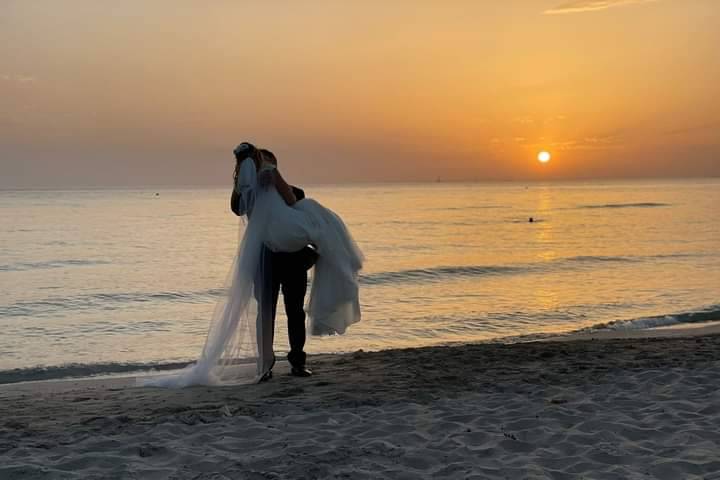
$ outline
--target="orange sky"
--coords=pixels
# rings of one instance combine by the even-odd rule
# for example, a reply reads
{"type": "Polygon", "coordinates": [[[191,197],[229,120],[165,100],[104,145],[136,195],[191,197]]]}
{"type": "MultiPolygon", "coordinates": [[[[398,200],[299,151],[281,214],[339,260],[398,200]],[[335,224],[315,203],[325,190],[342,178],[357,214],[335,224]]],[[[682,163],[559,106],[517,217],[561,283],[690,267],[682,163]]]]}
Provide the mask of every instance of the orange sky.
{"type": "Polygon", "coordinates": [[[720,176],[720,2],[713,0],[511,0],[308,2],[184,1],[9,0],[0,6],[0,188],[113,185],[204,185],[228,183],[232,163],[231,150],[240,140],[250,140],[274,150],[287,177],[294,183],[365,181],[483,180],[530,180],[654,176],[720,176]],[[549,165],[539,165],[535,155],[544,148],[554,155],[549,165]]]}

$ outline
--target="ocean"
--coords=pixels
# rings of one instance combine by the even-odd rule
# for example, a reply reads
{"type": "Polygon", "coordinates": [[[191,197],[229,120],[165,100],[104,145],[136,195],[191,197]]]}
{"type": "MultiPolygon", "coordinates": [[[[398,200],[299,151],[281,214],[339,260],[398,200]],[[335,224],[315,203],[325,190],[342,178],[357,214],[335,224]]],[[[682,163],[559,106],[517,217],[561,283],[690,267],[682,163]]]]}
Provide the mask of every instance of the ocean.
{"type": "MultiPolygon", "coordinates": [[[[351,327],[345,336],[308,338],[308,353],[372,350],[545,335],[589,329],[631,329],[720,319],[720,179],[569,183],[453,183],[304,186],[306,193],[342,215],[368,259],[361,277],[362,322],[351,327]]],[[[227,189],[0,191],[0,383],[83,375],[97,375],[176,366],[196,359],[202,348],[212,311],[231,264],[243,226],[229,211],[227,189]]],[[[280,356],[289,349],[281,298],[275,347],[280,356]]]]}

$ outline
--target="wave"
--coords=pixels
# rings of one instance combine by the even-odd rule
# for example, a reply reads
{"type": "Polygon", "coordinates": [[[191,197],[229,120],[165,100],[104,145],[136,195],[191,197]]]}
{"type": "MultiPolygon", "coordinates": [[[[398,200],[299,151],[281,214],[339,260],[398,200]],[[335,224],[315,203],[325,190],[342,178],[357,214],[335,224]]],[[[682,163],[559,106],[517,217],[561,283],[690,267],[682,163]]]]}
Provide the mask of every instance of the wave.
{"type": "Polygon", "coordinates": [[[0,317],[12,317],[41,316],[49,314],[55,314],[59,311],[114,310],[125,307],[130,304],[137,304],[171,302],[191,303],[195,304],[208,302],[224,294],[225,289],[211,289],[197,292],[170,292],[100,293],[67,297],[51,297],[36,301],[18,302],[5,306],[0,306],[0,317]]]}
{"type": "Polygon", "coordinates": [[[445,266],[423,269],[412,269],[396,271],[382,272],[360,276],[360,283],[367,285],[376,285],[400,282],[408,282],[412,283],[421,282],[429,282],[441,280],[450,277],[469,277],[506,274],[513,273],[522,273],[527,270],[520,266],[445,266]]]}
{"type": "MultiPolygon", "coordinates": [[[[0,384],[6,384],[33,381],[40,381],[134,374],[143,375],[152,372],[182,369],[193,362],[183,361],[120,363],[70,364],[55,366],[43,366],[0,371],[0,384]]],[[[497,313],[486,318],[459,316],[449,323],[451,327],[445,326],[437,330],[449,334],[455,334],[458,340],[445,340],[433,343],[433,336],[423,337],[417,332],[407,334],[408,340],[418,340],[422,342],[419,346],[429,344],[423,342],[422,337],[431,344],[449,345],[469,343],[459,338],[468,338],[468,332],[480,330],[497,335],[475,341],[483,343],[514,343],[538,340],[549,337],[557,337],[559,332],[524,334],[508,337],[504,328],[494,329],[502,326],[494,322],[498,319],[497,313]]],[[[671,325],[701,323],[720,319],[720,305],[712,305],[695,311],[646,317],[603,323],[577,330],[568,332],[569,334],[595,332],[599,330],[638,330],[671,325]]],[[[563,312],[534,312],[528,321],[556,320],[563,312]]],[[[518,313],[503,313],[516,321],[518,313]]],[[[390,345],[381,348],[398,348],[390,345]]],[[[423,326],[422,331],[428,330],[423,326]]]]}
{"type": "Polygon", "coordinates": [[[713,305],[697,311],[686,312],[673,314],[652,316],[626,320],[618,320],[610,322],[597,324],[578,331],[581,332],[593,332],[601,330],[613,330],[617,331],[630,330],[638,330],[668,326],[683,324],[701,323],[720,320],[720,305],[713,305]]]}
{"type": "Polygon", "coordinates": [[[70,260],[54,260],[42,262],[22,262],[11,264],[0,265],[0,272],[37,270],[84,266],[106,265],[111,263],[103,260],[70,260]]]}
{"type": "Polygon", "coordinates": [[[458,211],[473,210],[496,209],[509,209],[514,207],[508,205],[470,205],[466,206],[460,206],[454,207],[450,206],[446,207],[435,207],[425,209],[428,211],[458,211]]]}
{"type": "Polygon", "coordinates": [[[464,278],[533,273],[548,273],[561,270],[583,268],[593,268],[599,265],[648,262],[656,260],[690,258],[701,256],[703,254],[691,253],[677,253],[640,256],[616,256],[586,255],[563,258],[555,260],[534,263],[507,265],[444,266],[421,269],[414,269],[380,272],[371,274],[361,275],[360,283],[366,285],[381,285],[391,283],[418,283],[444,281],[456,278],[464,278]]]}
{"type": "MultiPolygon", "coordinates": [[[[614,256],[589,255],[585,256],[579,256],[571,257],[561,260],[562,261],[570,263],[632,263],[641,262],[647,259],[646,257],[632,256],[614,256]]],[[[656,258],[659,256],[653,256],[650,258],[656,258]]]]}
{"type": "MultiPolygon", "coordinates": [[[[377,272],[360,276],[360,284],[367,286],[433,283],[465,279],[530,274],[541,274],[572,270],[591,269],[617,264],[625,264],[703,256],[697,253],[678,253],[641,256],[618,256],[584,255],[533,263],[501,265],[468,265],[431,267],[427,268],[377,272]]],[[[134,305],[161,303],[178,303],[201,304],[212,302],[224,294],[225,289],[209,289],[200,291],[124,292],[88,294],[63,297],[49,297],[37,300],[16,302],[8,305],[0,305],[0,317],[28,317],[52,315],[74,311],[112,311],[134,305]]]]}
{"type": "Polygon", "coordinates": [[[584,209],[607,209],[630,208],[645,208],[668,207],[672,204],[663,203],[649,202],[640,202],[638,203],[627,203],[609,204],[587,205],[580,206],[577,208],[584,209]]]}

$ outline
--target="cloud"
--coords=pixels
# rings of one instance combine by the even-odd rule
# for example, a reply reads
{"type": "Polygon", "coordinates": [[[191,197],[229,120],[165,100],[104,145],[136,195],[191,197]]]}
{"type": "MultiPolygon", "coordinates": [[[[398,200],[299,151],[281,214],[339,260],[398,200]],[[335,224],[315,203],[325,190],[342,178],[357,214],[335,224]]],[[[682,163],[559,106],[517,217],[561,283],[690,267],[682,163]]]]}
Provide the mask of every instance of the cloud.
{"type": "Polygon", "coordinates": [[[513,119],[512,122],[515,123],[523,125],[527,125],[535,123],[535,120],[530,116],[521,116],[513,119]]]}
{"type": "Polygon", "coordinates": [[[712,122],[708,123],[669,130],[663,133],[669,135],[680,135],[694,133],[717,128],[720,126],[720,122],[712,122]]]}
{"type": "Polygon", "coordinates": [[[36,77],[27,75],[9,74],[5,73],[0,75],[0,81],[13,83],[21,85],[30,85],[36,83],[36,77]]]}
{"type": "Polygon", "coordinates": [[[609,149],[622,148],[624,145],[620,134],[609,134],[611,135],[592,136],[588,136],[578,139],[559,141],[551,143],[551,147],[560,150],[592,150],[609,149]]]}
{"type": "Polygon", "coordinates": [[[545,11],[544,14],[548,15],[557,14],[566,14],[586,12],[604,10],[609,8],[622,6],[626,5],[652,3],[658,0],[576,0],[567,2],[545,11]]]}

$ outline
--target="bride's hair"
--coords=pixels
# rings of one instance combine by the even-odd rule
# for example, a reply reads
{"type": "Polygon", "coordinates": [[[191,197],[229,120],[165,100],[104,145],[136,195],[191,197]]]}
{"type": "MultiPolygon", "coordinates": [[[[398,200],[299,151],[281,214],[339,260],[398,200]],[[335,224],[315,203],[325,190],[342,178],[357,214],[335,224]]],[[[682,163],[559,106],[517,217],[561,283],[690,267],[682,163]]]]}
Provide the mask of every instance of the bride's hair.
{"type": "Polygon", "coordinates": [[[242,161],[249,157],[252,158],[256,165],[259,163],[259,150],[252,144],[248,142],[241,142],[233,151],[236,161],[233,175],[234,183],[236,183],[239,172],[240,165],[242,161]]]}
{"type": "Polygon", "coordinates": [[[277,159],[275,155],[270,151],[266,149],[262,148],[264,149],[260,149],[260,153],[267,157],[270,162],[277,166],[277,159]]]}

